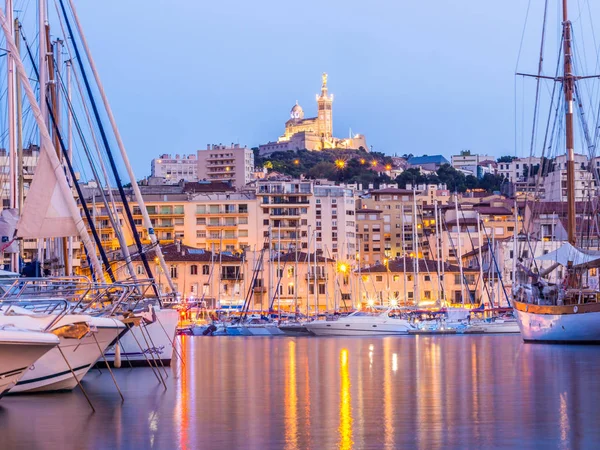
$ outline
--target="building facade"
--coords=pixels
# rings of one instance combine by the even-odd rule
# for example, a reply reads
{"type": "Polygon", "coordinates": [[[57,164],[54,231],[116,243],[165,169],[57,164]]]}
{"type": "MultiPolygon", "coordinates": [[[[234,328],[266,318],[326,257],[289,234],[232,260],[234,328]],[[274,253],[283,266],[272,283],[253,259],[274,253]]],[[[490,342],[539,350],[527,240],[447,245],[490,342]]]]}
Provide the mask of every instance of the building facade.
{"type": "Polygon", "coordinates": [[[164,154],[157,158],[151,160],[151,176],[157,178],[163,178],[168,182],[179,182],[180,180],[189,181],[196,181],[197,177],[198,163],[197,165],[196,155],[183,155],[175,154],[175,156],[168,154],[164,154]]]}
{"type": "Polygon", "coordinates": [[[252,150],[246,147],[240,147],[239,144],[233,144],[229,147],[219,144],[220,145],[210,145],[204,150],[198,150],[197,155],[197,172],[198,180],[215,181],[230,181],[238,190],[253,180],[254,166],[254,154],[252,150]]]}

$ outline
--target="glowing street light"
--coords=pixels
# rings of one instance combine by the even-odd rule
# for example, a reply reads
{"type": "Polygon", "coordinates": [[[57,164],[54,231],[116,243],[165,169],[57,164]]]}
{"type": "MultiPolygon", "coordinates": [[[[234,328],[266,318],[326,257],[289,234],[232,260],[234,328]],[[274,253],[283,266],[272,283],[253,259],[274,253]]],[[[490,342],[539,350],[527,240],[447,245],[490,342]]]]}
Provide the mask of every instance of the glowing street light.
{"type": "Polygon", "coordinates": [[[294,165],[299,165],[300,161],[297,159],[296,159],[293,161],[294,165]]]}
{"type": "Polygon", "coordinates": [[[378,163],[376,160],[374,160],[371,162],[371,166],[373,167],[376,167],[378,163]]]}
{"type": "Polygon", "coordinates": [[[391,164],[387,164],[385,167],[386,170],[389,171],[393,168],[392,167],[391,164]]]}
{"type": "Polygon", "coordinates": [[[363,165],[366,163],[366,160],[363,158],[360,159],[360,164],[363,165]]]}
{"type": "Polygon", "coordinates": [[[335,161],[335,165],[340,169],[344,169],[346,165],[346,162],[343,160],[339,159],[335,161]]]}
{"type": "Polygon", "coordinates": [[[337,268],[338,272],[346,274],[348,270],[348,266],[347,264],[343,262],[339,262],[337,266],[337,268]]]}

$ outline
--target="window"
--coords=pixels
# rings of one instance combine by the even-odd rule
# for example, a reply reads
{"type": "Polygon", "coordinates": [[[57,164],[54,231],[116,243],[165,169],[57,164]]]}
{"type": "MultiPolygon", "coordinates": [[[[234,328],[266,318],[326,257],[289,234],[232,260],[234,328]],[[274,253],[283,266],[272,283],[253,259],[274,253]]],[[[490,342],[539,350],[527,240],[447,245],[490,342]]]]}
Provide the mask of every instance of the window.
{"type": "Polygon", "coordinates": [[[206,238],[206,231],[197,231],[196,234],[197,238],[206,238]]]}
{"type": "Polygon", "coordinates": [[[290,278],[294,277],[294,267],[292,266],[293,267],[288,267],[287,272],[287,277],[290,278]]]}
{"type": "Polygon", "coordinates": [[[139,265],[137,266],[136,267],[136,274],[138,275],[142,275],[144,274],[144,270],[143,266],[139,265]]]}
{"type": "Polygon", "coordinates": [[[202,274],[205,275],[209,275],[210,273],[210,266],[208,265],[203,265],[202,268],[202,274]]]}
{"type": "Polygon", "coordinates": [[[383,276],[379,275],[376,276],[376,281],[378,282],[382,282],[383,280],[383,276]]]}
{"type": "Polygon", "coordinates": [[[178,278],[178,273],[177,266],[175,265],[171,265],[170,268],[170,274],[171,278],[178,278]]]}
{"type": "Polygon", "coordinates": [[[288,287],[287,292],[289,296],[294,295],[295,291],[294,289],[294,285],[295,284],[292,283],[288,284],[288,287]]]}
{"type": "Polygon", "coordinates": [[[318,287],[318,292],[320,295],[324,295],[326,291],[325,286],[325,284],[319,284],[318,287]]]}
{"type": "Polygon", "coordinates": [[[431,279],[430,275],[425,275],[424,277],[424,281],[431,281],[431,279]]]}
{"type": "Polygon", "coordinates": [[[393,275],[393,280],[394,282],[398,282],[400,278],[399,275],[393,275]]]}
{"type": "Polygon", "coordinates": [[[196,265],[191,265],[190,268],[190,274],[193,275],[197,275],[198,273],[198,266],[196,265]]]}
{"type": "Polygon", "coordinates": [[[241,237],[248,237],[248,230],[244,230],[240,229],[238,233],[238,236],[241,237]]]}
{"type": "Polygon", "coordinates": [[[408,299],[413,299],[414,297],[414,293],[411,291],[410,290],[407,294],[408,299]]]}
{"type": "Polygon", "coordinates": [[[431,299],[431,291],[424,291],[424,295],[425,299],[431,299]]]}

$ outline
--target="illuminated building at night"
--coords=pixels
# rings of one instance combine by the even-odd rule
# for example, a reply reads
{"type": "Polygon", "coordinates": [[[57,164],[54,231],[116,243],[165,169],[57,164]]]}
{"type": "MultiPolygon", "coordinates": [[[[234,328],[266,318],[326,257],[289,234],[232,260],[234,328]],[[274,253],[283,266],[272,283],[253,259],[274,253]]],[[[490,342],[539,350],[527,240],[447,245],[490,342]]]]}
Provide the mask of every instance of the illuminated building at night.
{"type": "Polygon", "coordinates": [[[362,148],[368,150],[365,137],[359,134],[346,138],[337,138],[333,136],[333,95],[329,94],[327,85],[328,77],[325,72],[322,76],[321,93],[316,96],[317,107],[318,113],[316,117],[305,118],[303,108],[296,102],[290,112],[290,119],[286,122],[284,134],[278,138],[277,142],[270,142],[259,147],[261,156],[280,151],[310,150],[315,151],[326,149],[357,149],[362,148]]]}

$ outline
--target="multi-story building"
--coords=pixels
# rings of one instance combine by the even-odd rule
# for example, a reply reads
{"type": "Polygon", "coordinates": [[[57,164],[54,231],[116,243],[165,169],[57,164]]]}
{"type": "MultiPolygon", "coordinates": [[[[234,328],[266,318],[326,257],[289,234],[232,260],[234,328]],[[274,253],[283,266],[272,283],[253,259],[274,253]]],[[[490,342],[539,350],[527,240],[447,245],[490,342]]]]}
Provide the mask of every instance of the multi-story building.
{"type": "MultiPolygon", "coordinates": [[[[244,259],[225,253],[216,253],[184,245],[177,241],[173,243],[161,245],[161,249],[176,291],[186,300],[201,299],[205,301],[207,306],[212,309],[221,307],[225,305],[239,305],[243,303],[245,297],[246,287],[244,276],[244,259]]],[[[165,275],[156,257],[154,250],[150,249],[146,254],[155,278],[162,292],[169,290],[165,275]]],[[[118,249],[110,253],[111,265],[117,279],[122,280],[129,279],[130,275],[123,261],[122,251],[118,249]]],[[[146,278],[145,270],[140,257],[132,246],[129,253],[133,254],[132,264],[137,277],[146,278]]]]}
{"type": "Polygon", "coordinates": [[[517,158],[509,162],[499,162],[497,172],[500,175],[504,177],[504,179],[512,183],[525,182],[535,174],[539,168],[541,161],[540,157],[526,157],[522,158],[517,158]]]}
{"type": "Polygon", "coordinates": [[[283,251],[296,248],[312,251],[321,251],[324,256],[335,258],[353,257],[356,251],[355,224],[355,204],[353,190],[343,186],[336,186],[327,182],[284,179],[256,181],[255,185],[261,211],[262,231],[263,239],[269,239],[271,247],[283,251]]]}
{"type": "MultiPolygon", "coordinates": [[[[567,202],[567,170],[566,155],[560,155],[554,161],[554,170],[547,174],[543,180],[544,192],[544,201],[553,202],[567,202]]],[[[575,197],[576,201],[587,201],[597,196],[597,187],[595,177],[593,172],[589,170],[587,157],[576,153],[575,158],[575,197]]]]}
{"type": "Polygon", "coordinates": [[[246,147],[240,147],[239,144],[233,144],[229,147],[220,144],[218,145],[208,145],[206,150],[198,150],[197,155],[197,176],[199,180],[216,181],[230,181],[237,189],[241,188],[253,180],[254,168],[254,154],[252,150],[246,147]]]}
{"type": "Polygon", "coordinates": [[[367,264],[380,263],[387,259],[398,257],[408,254],[413,256],[418,252],[419,256],[427,256],[427,250],[419,246],[420,241],[423,236],[422,209],[424,204],[430,200],[430,193],[428,188],[419,192],[423,194],[420,198],[415,190],[392,188],[387,187],[383,189],[372,190],[359,200],[357,212],[357,238],[360,243],[360,257],[362,262],[367,264]]]}
{"type": "Polygon", "coordinates": [[[196,181],[197,179],[198,163],[195,155],[181,155],[177,154],[173,157],[169,154],[164,154],[157,158],[151,160],[151,176],[155,178],[163,178],[168,182],[179,182],[180,180],[189,181],[196,181]]]}
{"type": "Polygon", "coordinates": [[[463,271],[463,277],[461,281],[459,267],[445,262],[409,257],[404,257],[385,261],[379,264],[363,267],[359,271],[355,271],[359,285],[357,289],[361,304],[368,305],[396,306],[401,305],[432,306],[439,305],[445,302],[455,304],[479,304],[481,297],[481,283],[478,283],[477,270],[466,267],[463,271]]]}
{"type": "Polygon", "coordinates": [[[459,169],[463,169],[469,167],[476,167],[485,161],[494,160],[494,157],[487,155],[472,154],[470,150],[462,150],[459,155],[451,155],[451,164],[453,168],[459,169]]]}
{"type": "MultiPolygon", "coordinates": [[[[142,193],[157,239],[162,243],[171,243],[177,240],[188,246],[218,252],[240,253],[246,249],[259,248],[262,242],[258,237],[259,229],[256,196],[253,191],[237,192],[227,183],[207,183],[197,182],[166,186],[140,186],[142,193]]],[[[97,190],[92,191],[95,197],[87,201],[93,210],[93,215],[103,246],[111,251],[117,249],[120,245],[105,207],[97,190]]],[[[144,244],[151,242],[143,226],[141,211],[129,191],[128,200],[137,229],[144,244]]],[[[116,205],[127,245],[132,245],[134,241],[123,210],[122,203],[115,192],[116,205]]]]}

